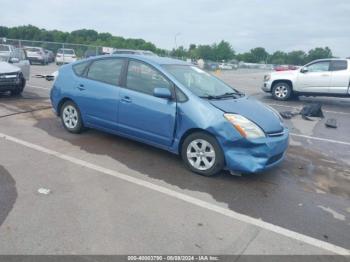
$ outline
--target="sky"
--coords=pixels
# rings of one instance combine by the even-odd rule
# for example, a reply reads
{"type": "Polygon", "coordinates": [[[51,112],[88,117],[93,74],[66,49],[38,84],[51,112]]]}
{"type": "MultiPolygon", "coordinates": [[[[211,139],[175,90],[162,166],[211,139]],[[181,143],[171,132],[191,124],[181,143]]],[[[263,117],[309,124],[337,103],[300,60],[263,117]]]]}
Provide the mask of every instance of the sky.
{"type": "Polygon", "coordinates": [[[265,47],[269,52],[299,50],[307,51],[312,48],[329,46],[335,56],[344,57],[350,57],[350,0],[213,0],[113,0],[98,1],[94,0],[0,0],[1,11],[0,24],[7,27],[30,24],[50,30],[55,29],[66,31],[71,31],[84,28],[93,29],[99,32],[108,32],[114,35],[129,38],[142,38],[155,44],[160,48],[171,49],[176,45],[188,47],[190,43],[199,44],[210,44],[224,40],[228,41],[233,47],[236,52],[244,52],[258,46],[265,47]]]}

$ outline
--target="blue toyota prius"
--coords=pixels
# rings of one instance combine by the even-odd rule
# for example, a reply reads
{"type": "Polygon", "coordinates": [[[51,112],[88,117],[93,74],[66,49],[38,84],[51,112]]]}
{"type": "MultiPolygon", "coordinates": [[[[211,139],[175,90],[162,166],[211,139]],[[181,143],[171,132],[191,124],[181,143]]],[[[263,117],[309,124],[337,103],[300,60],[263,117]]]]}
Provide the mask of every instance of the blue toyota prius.
{"type": "Polygon", "coordinates": [[[276,165],[283,160],[288,144],[289,133],[278,113],[273,109],[245,95],[208,73],[188,63],[178,60],[154,56],[132,55],[113,55],[96,57],[66,65],[61,67],[51,90],[51,99],[54,110],[61,119],[66,130],[73,133],[79,133],[86,127],[99,129],[158,147],[181,156],[186,166],[192,171],[205,176],[211,176],[223,169],[245,173],[259,172],[276,165]]]}

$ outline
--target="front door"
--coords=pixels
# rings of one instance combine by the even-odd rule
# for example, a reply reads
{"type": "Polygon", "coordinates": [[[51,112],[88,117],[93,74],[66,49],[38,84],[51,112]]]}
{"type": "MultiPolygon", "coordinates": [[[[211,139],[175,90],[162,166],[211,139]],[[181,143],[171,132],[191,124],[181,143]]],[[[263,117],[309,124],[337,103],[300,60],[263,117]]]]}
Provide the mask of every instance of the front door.
{"type": "Polygon", "coordinates": [[[164,146],[169,146],[173,141],[173,137],[175,128],[176,106],[176,101],[173,99],[166,99],[153,96],[154,88],[167,88],[173,93],[173,84],[167,79],[157,70],[149,65],[135,60],[131,60],[128,65],[125,87],[121,89],[118,116],[118,120],[119,130],[129,136],[148,142],[164,146]]]}
{"type": "Polygon", "coordinates": [[[21,67],[21,71],[25,79],[28,81],[30,77],[30,63],[28,59],[26,57],[25,52],[21,49],[16,49],[15,56],[15,57],[19,59],[19,61],[18,63],[14,63],[14,65],[19,67],[20,69],[21,67]]]}
{"type": "Polygon", "coordinates": [[[314,63],[307,65],[299,72],[297,80],[297,90],[302,92],[313,93],[327,93],[329,89],[331,82],[331,78],[332,72],[329,71],[330,65],[330,61],[319,61],[314,63]]]}

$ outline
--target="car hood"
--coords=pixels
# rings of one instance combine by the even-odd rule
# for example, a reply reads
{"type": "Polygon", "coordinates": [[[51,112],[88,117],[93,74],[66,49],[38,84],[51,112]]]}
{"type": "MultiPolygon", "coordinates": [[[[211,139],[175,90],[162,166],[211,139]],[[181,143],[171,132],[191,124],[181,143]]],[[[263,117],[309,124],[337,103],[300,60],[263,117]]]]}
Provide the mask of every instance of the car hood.
{"type": "Polygon", "coordinates": [[[10,64],[6,62],[0,62],[0,74],[7,73],[11,73],[20,71],[20,68],[11,64],[10,64]]]}
{"type": "Polygon", "coordinates": [[[239,114],[243,116],[252,121],[262,128],[266,133],[275,133],[283,131],[283,125],[279,117],[268,107],[262,103],[254,99],[247,97],[243,97],[245,98],[233,99],[211,100],[210,103],[219,109],[226,113],[232,113],[239,114]]]}

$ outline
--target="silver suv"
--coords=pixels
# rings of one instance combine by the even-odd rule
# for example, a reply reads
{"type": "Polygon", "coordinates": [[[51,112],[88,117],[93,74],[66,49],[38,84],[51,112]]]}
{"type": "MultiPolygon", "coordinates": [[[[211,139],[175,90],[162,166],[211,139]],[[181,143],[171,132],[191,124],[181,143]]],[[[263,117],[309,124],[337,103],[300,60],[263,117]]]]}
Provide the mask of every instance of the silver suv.
{"type": "Polygon", "coordinates": [[[29,80],[30,70],[30,64],[23,49],[17,48],[10,45],[0,45],[0,92],[10,91],[12,95],[16,95],[21,94],[25,86],[27,80],[29,80]]]}

